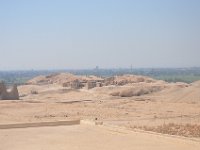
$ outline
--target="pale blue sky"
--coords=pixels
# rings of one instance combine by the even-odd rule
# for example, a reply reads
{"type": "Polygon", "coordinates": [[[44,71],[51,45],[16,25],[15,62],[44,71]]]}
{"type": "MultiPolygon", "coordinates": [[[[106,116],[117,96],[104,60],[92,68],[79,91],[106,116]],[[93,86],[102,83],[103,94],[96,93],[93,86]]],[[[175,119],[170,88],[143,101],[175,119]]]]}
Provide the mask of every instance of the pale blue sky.
{"type": "Polygon", "coordinates": [[[200,0],[70,0],[0,0],[0,70],[27,69],[74,69],[93,68],[97,65],[102,68],[107,68],[128,67],[132,64],[135,68],[144,67],[185,67],[200,66],[200,0]]]}

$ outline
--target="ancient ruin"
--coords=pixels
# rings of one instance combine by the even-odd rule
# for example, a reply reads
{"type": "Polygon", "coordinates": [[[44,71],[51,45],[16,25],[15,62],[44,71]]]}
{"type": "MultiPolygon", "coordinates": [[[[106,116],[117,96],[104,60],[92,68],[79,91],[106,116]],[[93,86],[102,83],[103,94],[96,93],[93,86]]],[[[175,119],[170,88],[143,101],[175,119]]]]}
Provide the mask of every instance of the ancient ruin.
{"type": "Polygon", "coordinates": [[[91,89],[95,87],[96,87],[96,81],[88,81],[86,85],[86,89],[91,89]]]}
{"type": "Polygon", "coordinates": [[[64,88],[65,87],[70,87],[72,89],[79,89],[83,87],[84,86],[82,82],[81,82],[77,79],[69,82],[66,82],[62,84],[64,88]]]}
{"type": "Polygon", "coordinates": [[[19,99],[19,95],[17,87],[17,85],[13,85],[13,87],[12,88],[7,90],[7,89],[4,83],[2,82],[0,82],[0,100],[18,100],[19,99]]]}

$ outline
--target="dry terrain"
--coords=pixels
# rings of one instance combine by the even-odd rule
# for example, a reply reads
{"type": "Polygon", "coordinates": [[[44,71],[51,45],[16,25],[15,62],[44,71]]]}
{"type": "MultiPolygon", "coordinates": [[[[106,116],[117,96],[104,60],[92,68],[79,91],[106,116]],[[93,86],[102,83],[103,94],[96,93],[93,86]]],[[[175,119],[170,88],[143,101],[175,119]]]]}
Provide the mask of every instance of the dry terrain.
{"type": "Polygon", "coordinates": [[[105,79],[105,85],[101,87],[95,87],[91,89],[82,88],[80,89],[72,89],[69,87],[63,87],[63,83],[78,80],[85,82],[89,82],[94,80],[103,81],[103,78],[92,76],[77,76],[62,73],[48,76],[42,76],[32,79],[27,84],[18,87],[20,96],[20,100],[4,100],[0,101],[0,125],[22,123],[30,123],[54,121],[79,120],[98,120],[110,126],[117,126],[120,128],[125,128],[126,133],[116,133],[109,128],[81,125],[66,127],[50,127],[36,128],[0,130],[0,149],[22,149],[21,145],[25,145],[24,149],[56,149],[67,149],[65,148],[74,149],[91,149],[95,147],[98,149],[135,149],[168,149],[200,149],[200,82],[195,82],[190,84],[182,83],[169,83],[147,77],[128,75],[114,77],[110,83],[110,79],[105,79]],[[149,134],[149,132],[165,134],[160,136],[149,134]],[[145,133],[139,132],[135,132],[135,130],[145,130],[145,133]],[[14,140],[17,147],[11,147],[14,140]],[[175,137],[165,136],[167,135],[176,135],[175,137]],[[29,143],[34,146],[28,147],[29,143]],[[41,148],[40,144],[45,146],[41,148]],[[94,145],[89,146],[92,142],[94,145]],[[47,141],[43,140],[47,137],[47,141]],[[66,142],[70,142],[69,146],[66,142]],[[75,141],[80,139],[80,142],[75,141]],[[90,140],[84,137],[90,138],[90,140]]]}

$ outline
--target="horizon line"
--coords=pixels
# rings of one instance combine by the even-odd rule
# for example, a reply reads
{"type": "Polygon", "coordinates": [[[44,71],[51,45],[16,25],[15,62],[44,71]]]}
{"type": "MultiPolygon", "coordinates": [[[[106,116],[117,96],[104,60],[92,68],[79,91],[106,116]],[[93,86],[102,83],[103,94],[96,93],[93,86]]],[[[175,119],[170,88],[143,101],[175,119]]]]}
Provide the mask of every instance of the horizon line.
{"type": "Polygon", "coordinates": [[[6,72],[21,71],[77,71],[92,70],[119,70],[123,69],[121,70],[126,69],[132,70],[143,69],[187,69],[196,68],[200,69],[200,66],[195,66],[191,67],[131,67],[133,68],[129,67],[119,67],[113,68],[115,67],[111,68],[99,68],[101,67],[97,68],[87,68],[71,69],[72,68],[66,69],[67,68],[63,69],[65,68],[61,69],[60,68],[58,69],[52,69],[54,68],[46,69],[15,69],[1,70],[0,68],[0,72],[6,72]]]}

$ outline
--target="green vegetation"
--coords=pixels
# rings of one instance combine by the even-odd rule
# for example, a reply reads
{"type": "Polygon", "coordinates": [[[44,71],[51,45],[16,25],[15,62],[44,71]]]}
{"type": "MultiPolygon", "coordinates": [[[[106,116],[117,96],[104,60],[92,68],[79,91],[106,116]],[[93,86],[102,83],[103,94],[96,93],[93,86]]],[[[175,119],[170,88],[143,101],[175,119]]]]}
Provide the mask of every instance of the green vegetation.
{"type": "Polygon", "coordinates": [[[162,75],[160,76],[156,76],[154,77],[153,75],[153,78],[166,81],[169,82],[180,82],[191,83],[195,81],[200,80],[200,75],[196,76],[192,75],[170,75],[172,76],[168,75],[162,75]]]}

